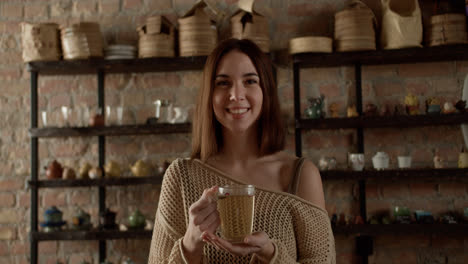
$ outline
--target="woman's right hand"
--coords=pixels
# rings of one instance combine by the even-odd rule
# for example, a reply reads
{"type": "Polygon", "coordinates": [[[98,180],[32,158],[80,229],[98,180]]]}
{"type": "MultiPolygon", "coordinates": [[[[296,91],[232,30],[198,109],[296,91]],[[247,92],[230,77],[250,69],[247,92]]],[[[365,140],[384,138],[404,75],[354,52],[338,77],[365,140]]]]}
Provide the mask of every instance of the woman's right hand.
{"type": "Polygon", "coordinates": [[[185,257],[196,263],[201,261],[203,250],[205,233],[214,234],[220,223],[220,218],[217,209],[216,194],[217,196],[218,186],[213,186],[212,188],[205,189],[200,199],[191,205],[189,209],[189,224],[182,242],[183,244],[184,252],[185,257]]]}

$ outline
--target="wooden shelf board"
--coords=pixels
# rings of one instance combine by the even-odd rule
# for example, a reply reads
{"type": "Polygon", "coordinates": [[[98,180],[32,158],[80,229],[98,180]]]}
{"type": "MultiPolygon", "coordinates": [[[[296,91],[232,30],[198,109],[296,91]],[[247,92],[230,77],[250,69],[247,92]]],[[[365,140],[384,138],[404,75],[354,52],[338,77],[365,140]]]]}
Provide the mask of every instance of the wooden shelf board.
{"type": "Polygon", "coordinates": [[[338,170],[320,171],[323,180],[369,180],[373,179],[380,180],[405,179],[438,179],[464,181],[468,181],[468,169],[450,168],[441,169],[427,168],[415,168],[411,169],[392,169],[379,171],[375,170],[352,171],[350,170],[338,170]]]}
{"type": "Polygon", "coordinates": [[[65,231],[51,232],[31,232],[31,238],[40,241],[46,241],[69,240],[104,240],[127,239],[151,239],[152,235],[152,230],[130,230],[126,231],[112,230],[92,230],[88,231],[84,230],[63,230],[65,231]]]}
{"type": "Polygon", "coordinates": [[[356,225],[342,226],[336,225],[333,229],[334,234],[357,235],[355,234],[364,235],[390,235],[397,234],[402,235],[425,234],[460,235],[468,236],[468,224],[388,224],[390,225],[379,224],[373,225],[367,224],[363,225],[356,225]]]}
{"type": "Polygon", "coordinates": [[[106,60],[101,58],[97,58],[78,60],[43,61],[32,62],[28,63],[28,71],[37,72],[42,75],[66,75],[89,74],[95,74],[102,70],[105,73],[115,73],[160,72],[180,71],[189,70],[202,70],[206,61],[207,56],[199,56],[195,57],[156,58],[144,58],[113,60],[106,60]]]}
{"type": "Polygon", "coordinates": [[[423,115],[381,116],[367,116],[348,118],[334,118],[312,119],[300,119],[295,127],[305,129],[337,129],[356,128],[360,127],[367,128],[378,128],[393,127],[398,128],[415,127],[430,126],[453,125],[468,123],[468,113],[458,113],[454,114],[423,115]]]}
{"type": "Polygon", "coordinates": [[[31,137],[45,138],[50,137],[78,137],[101,136],[111,136],[134,135],[164,134],[177,133],[189,133],[191,130],[191,123],[181,123],[179,124],[168,124],[146,125],[130,125],[116,126],[94,127],[55,127],[35,128],[28,130],[31,137]]]}
{"type": "Polygon", "coordinates": [[[357,64],[366,65],[394,64],[409,63],[436,62],[445,61],[468,60],[468,44],[458,44],[456,45],[452,45],[418,48],[412,48],[388,50],[360,51],[350,52],[318,53],[308,53],[298,54],[293,56],[293,63],[294,63],[303,68],[312,67],[326,67],[349,66],[357,64]]]}
{"type": "Polygon", "coordinates": [[[32,181],[28,181],[28,184],[32,186],[36,186],[39,188],[48,188],[79,187],[83,187],[106,186],[126,186],[133,185],[150,184],[157,185],[161,184],[163,179],[163,175],[156,175],[158,176],[142,177],[124,177],[118,178],[96,179],[92,179],[68,180],[62,179],[46,180],[32,181]]]}

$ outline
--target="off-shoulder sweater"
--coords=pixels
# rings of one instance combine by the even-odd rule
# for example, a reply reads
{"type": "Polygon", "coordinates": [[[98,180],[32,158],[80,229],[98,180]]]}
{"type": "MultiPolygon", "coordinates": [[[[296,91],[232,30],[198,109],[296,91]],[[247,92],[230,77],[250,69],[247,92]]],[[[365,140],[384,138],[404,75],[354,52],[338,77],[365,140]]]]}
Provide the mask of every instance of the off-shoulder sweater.
{"type": "MultiPolygon", "coordinates": [[[[270,264],[311,263],[336,263],[334,239],[328,215],[326,211],[307,201],[289,193],[268,190],[256,186],[255,196],[254,231],[266,231],[275,246],[275,252],[270,264]]],[[[219,170],[197,159],[177,159],[169,167],[165,174],[162,185],[158,208],[156,212],[154,228],[149,257],[149,264],[181,263],[188,264],[182,252],[182,240],[189,222],[188,208],[201,197],[203,190],[215,185],[220,186],[231,184],[242,184],[219,170]]],[[[253,254],[244,257],[234,256],[225,251],[219,250],[209,244],[205,244],[204,249],[203,263],[258,263],[257,255],[253,254]]]]}

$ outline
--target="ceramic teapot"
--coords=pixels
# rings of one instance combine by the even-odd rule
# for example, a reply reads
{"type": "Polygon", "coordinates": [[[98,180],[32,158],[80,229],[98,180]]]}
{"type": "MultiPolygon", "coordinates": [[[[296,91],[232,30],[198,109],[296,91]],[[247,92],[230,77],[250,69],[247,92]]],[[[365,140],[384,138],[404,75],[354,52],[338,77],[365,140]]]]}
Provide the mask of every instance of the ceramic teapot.
{"type": "Polygon", "coordinates": [[[45,222],[50,224],[53,223],[61,223],[62,221],[62,217],[63,213],[55,206],[53,206],[49,208],[44,212],[44,220],[45,222]]]}
{"type": "Polygon", "coordinates": [[[323,117],[324,115],[323,107],[324,105],[324,97],[322,94],[320,97],[314,98],[310,98],[308,99],[309,103],[309,107],[305,110],[305,115],[306,117],[314,119],[323,117]]]}
{"type": "Polygon", "coordinates": [[[63,168],[60,163],[58,163],[55,159],[54,161],[50,163],[48,167],[45,167],[46,171],[47,178],[50,179],[57,179],[62,178],[63,168]]]}
{"type": "Polygon", "coordinates": [[[104,169],[106,178],[107,177],[119,177],[121,173],[120,165],[116,162],[112,161],[110,161],[105,165],[104,169]]]}
{"type": "Polygon", "coordinates": [[[142,160],[138,160],[134,165],[130,167],[131,170],[134,176],[139,177],[146,177],[150,175],[151,174],[151,170],[150,166],[143,161],[142,160]]]}
{"type": "Polygon", "coordinates": [[[134,228],[144,228],[145,224],[145,217],[138,209],[134,211],[128,218],[129,227],[134,228]]]}
{"type": "Polygon", "coordinates": [[[372,160],[374,168],[378,170],[388,169],[389,165],[389,155],[384,152],[377,152],[377,154],[373,156],[372,160]]]}
{"type": "Polygon", "coordinates": [[[79,207],[72,218],[72,223],[75,228],[82,229],[87,229],[91,227],[90,215],[80,208],[79,207]]]}
{"type": "Polygon", "coordinates": [[[89,172],[92,168],[92,166],[88,163],[87,162],[83,164],[79,171],[78,178],[79,179],[85,179],[89,178],[89,172]]]}
{"type": "Polygon", "coordinates": [[[74,170],[72,168],[68,167],[64,167],[63,172],[63,178],[66,179],[72,180],[76,178],[76,174],[74,170]]]}
{"type": "Polygon", "coordinates": [[[101,228],[107,229],[111,229],[116,228],[115,217],[116,219],[116,213],[107,208],[105,211],[100,213],[99,216],[99,223],[101,228]]]}

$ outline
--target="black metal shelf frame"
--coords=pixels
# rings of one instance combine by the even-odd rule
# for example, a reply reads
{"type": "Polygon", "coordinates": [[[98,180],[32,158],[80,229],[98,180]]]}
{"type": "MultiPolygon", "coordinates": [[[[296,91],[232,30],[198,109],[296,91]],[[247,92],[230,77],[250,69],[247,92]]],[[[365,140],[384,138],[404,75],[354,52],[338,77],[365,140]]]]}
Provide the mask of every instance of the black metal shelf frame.
{"type": "MultiPolygon", "coordinates": [[[[309,129],[326,129],[349,128],[356,129],[357,135],[357,151],[364,154],[364,128],[402,126],[400,127],[412,126],[444,125],[466,123],[468,119],[466,114],[437,116],[412,116],[390,117],[367,117],[363,116],[362,102],[362,65],[369,65],[391,64],[406,63],[416,63],[461,60],[468,60],[468,45],[460,45],[444,46],[425,48],[415,48],[392,50],[358,51],[356,52],[340,52],[328,54],[318,53],[306,53],[293,55],[294,108],[295,126],[295,147],[297,156],[302,156],[302,130],[309,129]],[[346,118],[309,120],[301,118],[300,103],[300,68],[326,67],[336,67],[338,66],[353,66],[355,70],[356,106],[359,117],[355,118],[346,118]],[[400,125],[396,124],[399,122],[403,123],[400,125]],[[435,123],[430,123],[431,119],[435,123]]],[[[354,178],[358,181],[359,191],[359,196],[360,214],[363,219],[367,219],[365,190],[366,184],[366,180],[370,178],[369,174],[363,173],[352,174],[354,178]]],[[[364,264],[368,264],[368,255],[362,256],[364,264]]],[[[331,172],[329,177],[338,177],[331,172]]],[[[357,239],[358,247],[361,240],[357,239]]],[[[371,238],[364,239],[372,242],[371,238]]]]}
{"type": "MultiPolygon", "coordinates": [[[[97,186],[99,194],[99,213],[104,212],[106,207],[106,186],[134,184],[161,184],[163,178],[159,177],[136,178],[132,179],[123,178],[119,179],[82,180],[42,181],[38,179],[39,174],[38,161],[38,138],[57,137],[92,136],[98,136],[98,148],[99,166],[105,166],[105,146],[106,136],[135,135],[172,133],[186,133],[190,131],[191,125],[187,123],[183,124],[159,125],[151,126],[147,125],[133,126],[118,126],[98,128],[69,127],[65,128],[38,128],[38,75],[63,75],[96,74],[97,80],[98,107],[104,108],[105,104],[104,100],[105,74],[137,72],[160,72],[194,70],[202,70],[206,60],[205,56],[198,57],[133,59],[129,60],[110,60],[98,59],[48,62],[44,61],[27,63],[31,78],[30,89],[31,96],[30,101],[31,107],[30,126],[31,148],[31,179],[29,183],[31,190],[31,201],[30,264],[38,264],[38,242],[45,240],[54,240],[58,238],[56,233],[46,234],[38,231],[38,192],[40,188],[85,187],[97,186]]],[[[106,259],[106,239],[150,238],[148,231],[131,231],[125,233],[114,233],[106,231],[92,232],[83,231],[71,234],[71,237],[78,236],[99,240],[99,263],[106,259]]]]}

